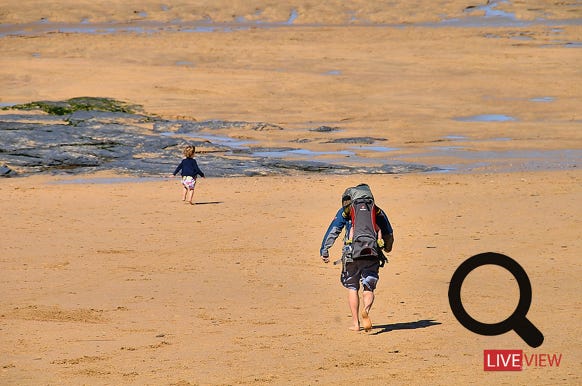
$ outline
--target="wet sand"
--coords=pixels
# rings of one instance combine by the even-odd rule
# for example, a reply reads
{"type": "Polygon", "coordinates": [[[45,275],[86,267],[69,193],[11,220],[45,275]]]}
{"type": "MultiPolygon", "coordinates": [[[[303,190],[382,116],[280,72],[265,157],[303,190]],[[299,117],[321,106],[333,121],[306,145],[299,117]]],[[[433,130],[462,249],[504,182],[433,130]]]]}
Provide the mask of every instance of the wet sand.
{"type": "MultiPolygon", "coordinates": [[[[15,24],[36,23],[38,30],[3,36],[0,63],[0,102],[6,105],[37,100],[62,100],[79,96],[109,97],[143,106],[148,113],[169,117],[186,117],[200,121],[211,120],[266,122],[289,129],[279,133],[228,130],[229,137],[282,147],[302,137],[305,128],[323,125],[340,128],[345,137],[370,136],[389,140],[375,145],[396,149],[386,152],[360,148],[355,152],[366,157],[399,159],[405,162],[423,161],[462,169],[474,151],[501,151],[496,158],[514,159],[517,155],[502,153],[510,150],[539,151],[561,151],[579,149],[580,137],[578,47],[582,39],[579,8],[566,6],[549,7],[545,12],[526,12],[516,4],[496,5],[514,18],[486,18],[481,11],[465,12],[466,3],[452,2],[436,16],[433,7],[420,7],[413,17],[408,2],[386,10],[363,7],[354,22],[343,9],[308,7],[309,2],[297,3],[298,15],[291,25],[287,23],[292,7],[274,8],[257,5],[263,21],[275,26],[265,27],[247,13],[237,14],[247,20],[246,28],[235,31],[220,27],[216,32],[196,32],[195,28],[181,30],[173,12],[181,11],[183,25],[241,25],[212,7],[203,12],[178,4],[165,11],[148,2],[137,8],[112,9],[99,13],[91,6],[60,12],[26,9],[8,12],[0,19],[11,32],[21,30],[15,24]],[[141,33],[112,29],[113,33],[91,33],[91,22],[123,26],[165,22],[174,27],[141,33]],[[59,33],[59,26],[85,21],[85,33],[59,33]],[[488,26],[450,26],[444,20],[477,20],[488,26]],[[474,121],[476,116],[506,117],[510,120],[474,121]],[[312,24],[321,18],[322,27],[312,24]],[[462,152],[450,151],[452,145],[462,152]],[[143,8],[146,16],[137,15],[143,8]]],[[[350,147],[316,140],[302,145],[308,151],[354,151],[350,147]]],[[[22,9],[9,3],[5,9],[22,9]]]]}
{"type": "MultiPolygon", "coordinates": [[[[0,290],[0,383],[11,385],[66,384],[418,384],[580,384],[581,346],[577,333],[580,314],[580,226],[582,189],[580,166],[580,80],[578,44],[582,41],[579,7],[556,2],[500,3],[494,8],[511,14],[493,25],[451,26],[441,21],[484,16],[486,9],[465,10],[469,3],[443,1],[439,12],[422,2],[359,3],[358,11],[306,1],[290,6],[265,6],[263,2],[202,3],[201,8],[177,2],[167,9],[150,1],[99,8],[94,2],[51,1],[45,8],[9,0],[0,7],[0,101],[3,105],[86,96],[109,97],[141,105],[150,113],[169,118],[266,122],[290,128],[283,131],[231,131],[222,134],[276,148],[295,140],[305,127],[340,127],[343,135],[387,138],[381,145],[397,151],[360,151],[365,157],[456,166],[449,173],[429,174],[332,176],[304,172],[282,177],[209,178],[200,181],[193,206],[183,204],[177,179],[129,180],[110,174],[71,176],[36,176],[0,180],[0,224],[3,229],[0,290]],[[382,269],[369,333],[348,331],[350,317],[337,266],[320,263],[318,246],[345,187],[367,181],[395,227],[396,242],[388,265],[382,269]],[[530,277],[534,297],[527,317],[545,334],[544,344],[535,350],[512,332],[490,338],[467,331],[452,315],[447,298],[448,282],[458,265],[473,254],[489,251],[502,252],[518,260],[530,277]],[[186,26],[268,20],[275,27],[186,32],[173,25],[157,32],[65,33],[46,31],[47,25],[104,23],[169,22],[179,17],[186,26]],[[527,354],[562,354],[560,367],[527,367],[521,372],[484,372],[484,349],[521,349],[527,354]],[[15,24],[27,25],[24,33],[6,34],[15,24]]],[[[463,286],[468,311],[491,324],[510,315],[517,302],[518,287],[507,272],[484,267],[463,286]]],[[[301,145],[312,151],[344,151],[347,145],[314,140],[301,145]]]]}

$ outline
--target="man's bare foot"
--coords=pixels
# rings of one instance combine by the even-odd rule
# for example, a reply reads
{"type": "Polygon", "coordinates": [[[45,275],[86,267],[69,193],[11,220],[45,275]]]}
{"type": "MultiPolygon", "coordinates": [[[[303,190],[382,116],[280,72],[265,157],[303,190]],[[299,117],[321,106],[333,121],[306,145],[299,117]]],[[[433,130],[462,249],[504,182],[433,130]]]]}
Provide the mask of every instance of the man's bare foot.
{"type": "Polygon", "coordinates": [[[349,327],[349,330],[354,331],[360,331],[360,326],[358,325],[359,326],[354,325],[354,326],[349,327]]]}
{"type": "Polygon", "coordinates": [[[364,308],[361,313],[362,319],[362,323],[363,327],[366,332],[371,330],[372,328],[372,323],[369,317],[368,313],[364,308]]]}

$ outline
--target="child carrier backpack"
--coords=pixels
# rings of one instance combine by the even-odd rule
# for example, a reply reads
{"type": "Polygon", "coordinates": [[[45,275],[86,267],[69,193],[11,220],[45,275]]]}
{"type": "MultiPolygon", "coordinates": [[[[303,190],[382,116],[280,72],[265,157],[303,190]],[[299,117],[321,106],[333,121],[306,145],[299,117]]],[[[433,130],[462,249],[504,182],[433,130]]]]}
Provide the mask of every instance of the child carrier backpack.
{"type": "Polygon", "coordinates": [[[349,207],[349,216],[351,220],[351,229],[347,243],[349,246],[350,254],[349,258],[353,260],[362,259],[374,259],[383,260],[385,259],[379,247],[379,240],[381,240],[381,233],[376,222],[377,206],[376,208],[374,198],[368,185],[361,184],[355,187],[347,189],[342,200],[347,203],[347,195],[351,200],[349,207]]]}

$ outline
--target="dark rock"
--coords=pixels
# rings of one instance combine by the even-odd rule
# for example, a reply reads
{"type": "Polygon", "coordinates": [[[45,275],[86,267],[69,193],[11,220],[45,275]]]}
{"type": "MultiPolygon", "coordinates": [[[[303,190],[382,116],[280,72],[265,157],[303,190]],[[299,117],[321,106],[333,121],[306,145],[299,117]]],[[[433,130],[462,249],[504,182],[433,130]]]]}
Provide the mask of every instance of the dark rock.
{"type": "MultiPolygon", "coordinates": [[[[245,142],[224,136],[207,134],[215,130],[227,131],[231,128],[259,131],[285,130],[277,125],[261,122],[228,121],[214,120],[208,121],[168,120],[132,112],[128,105],[105,98],[74,98],[63,102],[37,102],[12,108],[49,109],[55,114],[66,108],[66,115],[52,115],[41,112],[37,114],[10,114],[0,115],[0,164],[5,164],[0,170],[0,176],[11,176],[16,174],[10,167],[17,167],[21,175],[36,173],[83,173],[100,170],[111,170],[143,176],[167,174],[173,171],[182,157],[181,151],[184,144],[194,144],[198,149],[197,162],[207,176],[242,176],[281,175],[299,172],[309,172],[333,174],[366,173],[402,173],[432,170],[424,166],[404,164],[384,165],[379,167],[367,165],[365,159],[357,160],[358,167],[342,165],[342,157],[335,161],[297,160],[297,151],[303,149],[291,146],[271,147],[249,147],[245,142]]],[[[328,143],[372,143],[386,139],[367,137],[353,137],[332,140],[328,143]]],[[[337,129],[323,126],[317,130],[333,132],[337,129]]],[[[306,139],[297,139],[288,144],[310,142],[306,139]]]]}
{"type": "Polygon", "coordinates": [[[11,177],[16,175],[16,173],[6,165],[2,165],[1,167],[0,165],[0,177],[11,177]]]}
{"type": "Polygon", "coordinates": [[[266,131],[281,130],[285,130],[280,126],[268,123],[257,123],[252,129],[256,131],[266,131]]]}
{"type": "Polygon", "coordinates": [[[329,132],[340,131],[340,128],[335,127],[323,126],[319,126],[321,127],[310,129],[309,130],[309,131],[316,132],[329,132]]]}
{"type": "Polygon", "coordinates": [[[388,140],[384,138],[364,137],[349,137],[347,138],[341,138],[335,139],[325,142],[326,143],[333,143],[354,144],[372,144],[377,141],[386,141],[388,140]]]}

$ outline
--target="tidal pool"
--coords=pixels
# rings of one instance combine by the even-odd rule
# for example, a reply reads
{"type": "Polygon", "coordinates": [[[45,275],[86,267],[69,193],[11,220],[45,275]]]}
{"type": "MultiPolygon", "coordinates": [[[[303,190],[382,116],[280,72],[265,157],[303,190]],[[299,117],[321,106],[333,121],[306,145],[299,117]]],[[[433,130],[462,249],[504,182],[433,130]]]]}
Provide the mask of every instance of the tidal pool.
{"type": "Polygon", "coordinates": [[[501,122],[516,121],[516,118],[507,115],[501,114],[483,114],[479,115],[465,117],[461,117],[455,118],[455,120],[465,122],[501,122]]]}

